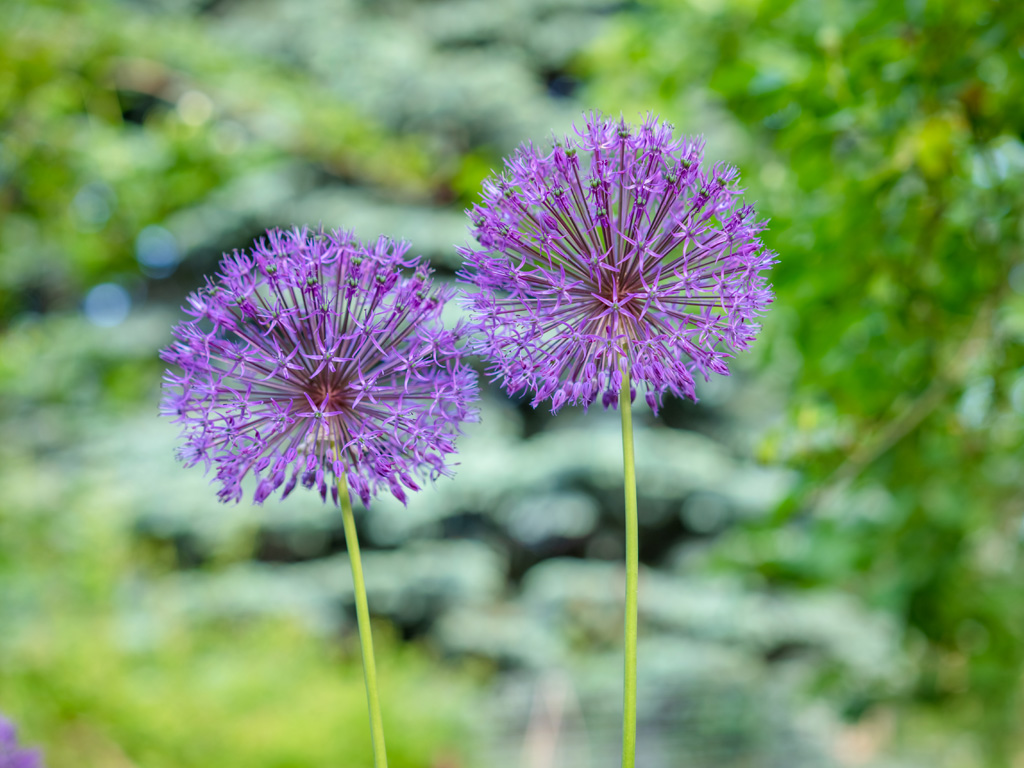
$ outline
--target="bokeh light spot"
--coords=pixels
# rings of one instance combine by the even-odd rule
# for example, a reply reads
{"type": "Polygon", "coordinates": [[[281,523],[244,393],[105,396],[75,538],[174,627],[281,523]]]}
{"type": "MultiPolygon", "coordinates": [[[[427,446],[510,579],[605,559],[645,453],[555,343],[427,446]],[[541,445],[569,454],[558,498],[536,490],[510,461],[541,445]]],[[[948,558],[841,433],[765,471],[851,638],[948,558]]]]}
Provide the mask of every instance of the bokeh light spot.
{"type": "Polygon", "coordinates": [[[83,305],[83,311],[87,319],[92,323],[100,327],[114,327],[123,322],[128,316],[131,306],[131,299],[128,293],[122,286],[112,283],[104,283],[95,286],[87,293],[83,305]]]}

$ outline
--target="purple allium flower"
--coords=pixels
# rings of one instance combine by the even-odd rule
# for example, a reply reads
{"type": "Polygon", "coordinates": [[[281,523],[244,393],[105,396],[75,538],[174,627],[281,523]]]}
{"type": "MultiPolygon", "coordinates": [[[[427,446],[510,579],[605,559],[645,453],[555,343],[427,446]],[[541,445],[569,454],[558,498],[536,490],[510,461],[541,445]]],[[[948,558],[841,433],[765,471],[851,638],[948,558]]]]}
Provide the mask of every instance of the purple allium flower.
{"type": "Polygon", "coordinates": [[[38,749],[28,749],[19,747],[16,726],[0,714],[0,768],[42,768],[43,764],[41,754],[38,749]]]}
{"type": "Polygon", "coordinates": [[[485,181],[483,202],[469,211],[479,248],[459,248],[468,265],[459,277],[480,289],[467,300],[481,334],[473,348],[490,362],[489,374],[502,378],[509,393],[532,392],[534,407],[550,397],[553,413],[567,403],[589,405],[601,394],[605,407],[617,405],[623,358],[627,358],[633,382],[644,382],[650,407],[657,409],[665,392],[695,399],[694,374],[728,373],[726,359],[750,345],[760,327],[756,319],[773,298],[764,274],[777,260],[757,237],[765,226],[755,219],[752,207],[740,205],[737,169],[721,164],[702,168],[703,140],[672,138],[672,126],[651,116],[638,128],[593,114],[547,154],[526,143],[507,159],[505,172],[485,181]]]}
{"type": "MultiPolygon", "coordinates": [[[[175,341],[161,353],[164,360],[182,370],[167,372],[162,412],[183,424],[185,443],[178,455],[188,465],[215,466],[221,501],[240,501],[244,477],[255,475],[255,501],[260,504],[283,485],[282,499],[299,484],[316,488],[326,501],[329,477],[345,478],[348,486],[365,503],[383,487],[405,502],[405,489],[419,489],[419,479],[451,474],[444,457],[454,452],[460,422],[475,419],[476,377],[457,346],[464,329],[447,330],[440,322],[441,311],[454,289],[432,286],[430,269],[417,258],[405,258],[408,245],[382,237],[374,244],[361,244],[345,231],[320,232],[271,230],[248,251],[225,255],[216,278],[189,296],[185,312],[192,317],[174,328],[175,341]]],[[[330,484],[337,504],[337,485],[330,484]]]]}

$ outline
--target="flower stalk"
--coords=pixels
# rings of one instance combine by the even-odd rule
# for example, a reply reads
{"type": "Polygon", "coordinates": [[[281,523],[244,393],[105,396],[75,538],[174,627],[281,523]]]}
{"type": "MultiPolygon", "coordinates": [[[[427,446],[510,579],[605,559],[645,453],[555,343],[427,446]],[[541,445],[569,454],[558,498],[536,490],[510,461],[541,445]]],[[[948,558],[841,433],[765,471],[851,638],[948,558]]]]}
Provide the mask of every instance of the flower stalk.
{"type": "Polygon", "coordinates": [[[375,661],[368,605],[360,552],[353,511],[347,488],[339,482],[339,499],[342,512],[346,545],[350,558],[365,685],[370,722],[371,738],[373,747],[375,768],[387,768],[386,748],[377,682],[375,661]]]}
{"type": "Polygon", "coordinates": [[[619,406],[621,414],[625,497],[626,561],[625,602],[623,719],[622,768],[633,768],[635,760],[637,700],[637,664],[639,537],[632,420],[631,413],[631,387],[628,357],[625,361],[619,396],[619,406]]]}

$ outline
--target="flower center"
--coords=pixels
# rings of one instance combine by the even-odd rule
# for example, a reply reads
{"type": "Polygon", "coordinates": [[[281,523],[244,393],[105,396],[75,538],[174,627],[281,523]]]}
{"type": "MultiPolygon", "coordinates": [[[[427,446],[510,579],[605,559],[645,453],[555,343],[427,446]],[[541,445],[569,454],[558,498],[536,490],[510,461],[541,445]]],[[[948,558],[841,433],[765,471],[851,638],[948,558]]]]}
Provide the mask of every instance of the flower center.
{"type": "Polygon", "coordinates": [[[350,408],[354,399],[353,389],[345,382],[340,382],[333,379],[323,371],[307,385],[307,391],[310,397],[318,407],[323,406],[324,411],[333,411],[346,410],[350,408]]]}
{"type": "Polygon", "coordinates": [[[608,309],[617,314],[634,316],[635,303],[633,297],[627,297],[617,296],[613,293],[605,293],[605,298],[608,303],[608,309]]]}

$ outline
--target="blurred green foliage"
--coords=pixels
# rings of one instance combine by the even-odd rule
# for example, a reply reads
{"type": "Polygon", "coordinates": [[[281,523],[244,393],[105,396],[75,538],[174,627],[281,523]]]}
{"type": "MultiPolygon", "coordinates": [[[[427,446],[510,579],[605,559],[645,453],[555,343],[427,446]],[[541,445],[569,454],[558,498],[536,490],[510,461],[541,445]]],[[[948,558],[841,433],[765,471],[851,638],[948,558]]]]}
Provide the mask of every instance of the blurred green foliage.
{"type": "MultiPolygon", "coordinates": [[[[765,461],[784,461],[805,471],[803,488],[772,519],[735,529],[720,542],[719,556],[733,567],[756,570],[775,585],[843,586],[903,619],[908,646],[920,660],[910,699],[968,729],[992,765],[1007,765],[1020,748],[1021,690],[1024,667],[1024,565],[1020,557],[1021,516],[1024,504],[1024,143],[1024,5],[986,0],[821,3],[808,0],[697,1],[652,0],[624,19],[580,64],[599,103],[617,111],[656,109],[688,131],[705,130],[711,143],[732,148],[761,214],[772,220],[766,240],[782,255],[774,279],[779,299],[768,321],[767,365],[788,378],[792,393],[789,417],[764,440],[759,453],[765,461]]],[[[852,716],[878,702],[848,701],[852,716]]]]}
{"type": "MultiPolygon", "coordinates": [[[[213,626],[201,631],[193,628],[162,640],[158,651],[127,651],[112,640],[116,628],[105,620],[64,615],[49,624],[46,634],[28,633],[24,647],[7,653],[9,671],[0,675],[6,705],[17,711],[31,738],[45,737],[47,766],[117,766],[126,762],[171,768],[210,766],[360,766],[372,764],[358,649],[350,646],[344,652],[311,643],[306,633],[271,621],[248,626],[213,626]]],[[[398,652],[393,643],[380,643],[384,668],[385,719],[395,736],[389,743],[389,762],[405,768],[430,768],[462,754],[467,748],[465,727],[458,725],[470,708],[467,684],[458,685],[438,669],[435,661],[409,649],[398,652]]]]}
{"type": "Polygon", "coordinates": [[[299,157],[328,175],[380,185],[415,199],[429,193],[434,165],[420,140],[390,136],[369,120],[342,104],[318,83],[283,65],[224,45],[188,16],[156,15],[104,0],[47,3],[13,2],[0,15],[0,203],[0,322],[22,311],[64,309],[75,306],[84,287],[111,277],[138,283],[135,238],[145,226],[158,223],[248,173],[299,157]]]}

